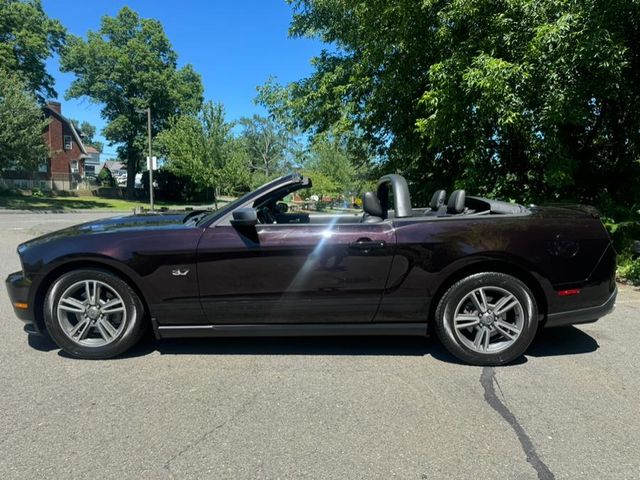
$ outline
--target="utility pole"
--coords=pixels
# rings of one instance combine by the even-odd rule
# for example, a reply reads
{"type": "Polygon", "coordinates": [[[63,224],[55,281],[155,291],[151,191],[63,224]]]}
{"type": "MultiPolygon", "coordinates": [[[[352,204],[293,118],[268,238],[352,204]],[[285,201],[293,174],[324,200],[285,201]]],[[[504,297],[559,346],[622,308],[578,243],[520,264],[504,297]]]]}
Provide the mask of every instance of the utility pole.
{"type": "Polygon", "coordinates": [[[147,164],[149,171],[149,181],[150,203],[150,207],[151,211],[154,211],[154,203],[153,180],[153,170],[152,147],[152,141],[151,118],[151,110],[149,106],[145,109],[134,109],[138,113],[146,113],[147,115],[148,146],[148,151],[147,164]]]}
{"type": "Polygon", "coordinates": [[[152,145],[151,117],[151,111],[150,107],[147,107],[148,138],[148,155],[149,173],[150,205],[151,211],[154,211],[154,202],[153,179],[153,170],[152,145]]]}

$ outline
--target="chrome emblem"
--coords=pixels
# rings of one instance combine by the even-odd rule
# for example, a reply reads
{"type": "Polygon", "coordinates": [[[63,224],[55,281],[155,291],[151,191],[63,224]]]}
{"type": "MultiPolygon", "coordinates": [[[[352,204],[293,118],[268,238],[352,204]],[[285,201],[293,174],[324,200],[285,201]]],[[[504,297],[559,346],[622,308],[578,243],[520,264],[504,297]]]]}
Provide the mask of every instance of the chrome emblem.
{"type": "Polygon", "coordinates": [[[185,276],[189,273],[189,269],[185,269],[183,270],[179,269],[176,269],[172,270],[172,275],[175,276],[185,276]]]}

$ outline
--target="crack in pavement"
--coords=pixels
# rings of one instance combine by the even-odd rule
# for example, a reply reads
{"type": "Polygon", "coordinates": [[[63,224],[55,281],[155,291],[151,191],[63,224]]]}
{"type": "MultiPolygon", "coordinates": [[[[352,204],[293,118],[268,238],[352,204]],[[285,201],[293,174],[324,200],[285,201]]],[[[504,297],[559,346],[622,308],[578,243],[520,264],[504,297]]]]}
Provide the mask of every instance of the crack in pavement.
{"type": "Polygon", "coordinates": [[[171,469],[171,463],[206,440],[211,434],[233,421],[245,411],[249,405],[255,401],[257,395],[254,395],[240,407],[229,417],[205,432],[194,440],[190,442],[181,450],[166,461],[163,467],[169,474],[170,478],[175,478],[171,469]]]}
{"type": "Polygon", "coordinates": [[[499,389],[501,390],[499,385],[495,376],[495,369],[492,367],[483,367],[480,382],[484,390],[484,397],[486,401],[496,412],[500,414],[503,418],[513,429],[519,441],[526,456],[526,460],[536,471],[539,480],[554,480],[555,476],[537,453],[532,441],[516,417],[500,399],[497,395],[494,384],[497,384],[499,389]]]}

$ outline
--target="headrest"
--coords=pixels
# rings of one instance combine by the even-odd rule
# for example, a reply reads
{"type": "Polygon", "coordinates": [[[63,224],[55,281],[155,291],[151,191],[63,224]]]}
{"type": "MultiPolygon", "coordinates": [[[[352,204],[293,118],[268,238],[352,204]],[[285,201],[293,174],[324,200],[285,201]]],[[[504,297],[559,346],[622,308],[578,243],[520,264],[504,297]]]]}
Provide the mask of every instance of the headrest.
{"type": "Polygon", "coordinates": [[[447,208],[447,213],[452,214],[458,214],[463,212],[465,208],[465,204],[466,196],[465,190],[455,190],[449,198],[447,208]]]}
{"type": "Polygon", "coordinates": [[[429,206],[432,210],[437,210],[444,205],[446,198],[446,191],[444,190],[437,190],[433,195],[430,201],[429,206]]]}
{"type": "Polygon", "coordinates": [[[378,196],[374,193],[369,191],[364,193],[362,198],[363,202],[363,208],[364,212],[372,216],[383,218],[383,210],[380,202],[378,196]]]}

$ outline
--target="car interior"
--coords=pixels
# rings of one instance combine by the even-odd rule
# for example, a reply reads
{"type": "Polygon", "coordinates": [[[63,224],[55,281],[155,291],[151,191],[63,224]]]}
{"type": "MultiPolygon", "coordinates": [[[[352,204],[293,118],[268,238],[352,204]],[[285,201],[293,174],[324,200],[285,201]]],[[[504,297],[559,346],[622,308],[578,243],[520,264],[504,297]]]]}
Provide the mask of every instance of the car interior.
{"type": "Polygon", "coordinates": [[[257,200],[252,207],[256,209],[259,223],[264,224],[314,224],[359,223],[379,223],[389,219],[406,219],[427,221],[460,217],[495,215],[521,215],[530,213],[526,207],[518,204],[466,195],[465,189],[454,190],[447,198],[446,190],[438,190],[434,192],[427,207],[413,208],[410,203],[409,190],[405,179],[396,173],[380,178],[376,192],[368,191],[362,195],[362,213],[342,212],[327,213],[321,212],[291,212],[284,198],[297,190],[311,187],[311,179],[301,184],[289,185],[257,200]]]}

